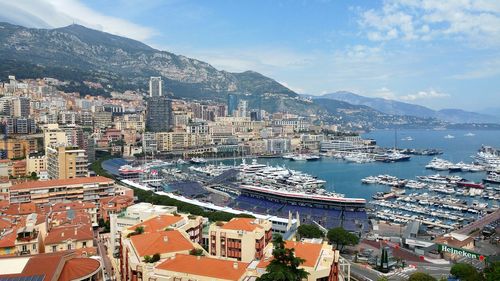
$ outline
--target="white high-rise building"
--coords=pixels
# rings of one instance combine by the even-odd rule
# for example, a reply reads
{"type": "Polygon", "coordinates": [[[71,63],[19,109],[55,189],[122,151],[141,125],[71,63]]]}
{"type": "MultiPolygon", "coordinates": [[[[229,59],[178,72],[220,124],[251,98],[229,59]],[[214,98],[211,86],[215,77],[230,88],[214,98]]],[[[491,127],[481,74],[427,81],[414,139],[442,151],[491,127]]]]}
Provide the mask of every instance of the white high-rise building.
{"type": "Polygon", "coordinates": [[[240,100],[238,104],[237,113],[237,117],[247,117],[248,103],[246,100],[240,100]]]}
{"type": "Polygon", "coordinates": [[[150,77],[149,86],[149,96],[152,97],[157,97],[162,96],[162,78],[160,77],[150,77]]]}

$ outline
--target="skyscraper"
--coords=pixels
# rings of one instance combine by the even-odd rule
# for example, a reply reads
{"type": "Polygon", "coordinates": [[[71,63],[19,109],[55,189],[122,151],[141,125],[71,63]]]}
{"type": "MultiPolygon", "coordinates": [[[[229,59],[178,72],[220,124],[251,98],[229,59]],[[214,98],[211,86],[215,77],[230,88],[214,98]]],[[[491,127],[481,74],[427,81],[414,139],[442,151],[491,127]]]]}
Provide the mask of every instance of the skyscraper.
{"type": "Polygon", "coordinates": [[[233,116],[235,111],[237,110],[238,104],[238,96],[234,94],[228,94],[227,107],[228,112],[228,116],[233,116]]]}
{"type": "Polygon", "coordinates": [[[146,126],[149,131],[154,132],[166,132],[170,130],[172,126],[172,105],[171,100],[166,97],[162,96],[152,96],[147,101],[147,115],[146,126]]]}
{"type": "Polygon", "coordinates": [[[162,96],[162,78],[160,77],[150,77],[149,86],[149,96],[152,97],[157,97],[162,96]]]}

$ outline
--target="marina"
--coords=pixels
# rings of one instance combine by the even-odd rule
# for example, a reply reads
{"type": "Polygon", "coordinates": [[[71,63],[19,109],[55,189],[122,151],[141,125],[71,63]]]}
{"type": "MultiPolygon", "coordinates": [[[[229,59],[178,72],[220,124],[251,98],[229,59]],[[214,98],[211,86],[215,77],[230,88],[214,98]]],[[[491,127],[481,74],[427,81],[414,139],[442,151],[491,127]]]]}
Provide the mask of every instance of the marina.
{"type": "MultiPolygon", "coordinates": [[[[386,162],[376,161],[373,153],[360,151],[332,153],[321,153],[316,161],[304,160],[313,153],[286,154],[281,158],[237,159],[218,160],[210,159],[204,162],[188,165],[181,165],[175,161],[155,162],[160,168],[152,164],[147,165],[150,181],[154,181],[151,171],[158,170],[164,179],[162,187],[166,191],[184,193],[191,198],[197,198],[203,202],[213,202],[243,211],[287,217],[289,213],[299,213],[303,222],[317,223],[327,227],[342,225],[354,231],[360,231],[367,228],[368,217],[404,224],[410,220],[417,220],[434,231],[445,231],[458,228],[463,224],[481,217],[497,209],[500,189],[496,184],[499,175],[490,171],[497,168],[494,156],[497,151],[478,145],[467,154],[461,152],[460,158],[441,148],[431,149],[413,147],[387,152],[397,155],[414,155],[407,161],[395,161],[388,165],[386,162]],[[442,170],[425,167],[431,164],[437,166],[443,165],[448,167],[442,170]],[[194,184],[178,185],[175,181],[190,181],[194,184]],[[369,175],[373,171],[384,171],[379,176],[369,175]],[[454,166],[460,166],[460,171],[453,171],[454,166]],[[438,158],[433,158],[436,154],[443,155],[438,158]],[[333,200],[322,200],[323,196],[333,200]],[[354,157],[356,161],[348,161],[354,157]],[[437,171],[429,174],[429,170],[437,171]],[[358,177],[357,183],[352,181],[358,177]],[[370,160],[358,160],[365,158],[370,160]]],[[[417,139],[408,143],[419,144],[417,139]]],[[[149,186],[154,190],[160,190],[155,186],[149,186]]],[[[468,140],[475,140],[469,136],[468,140]]]]}

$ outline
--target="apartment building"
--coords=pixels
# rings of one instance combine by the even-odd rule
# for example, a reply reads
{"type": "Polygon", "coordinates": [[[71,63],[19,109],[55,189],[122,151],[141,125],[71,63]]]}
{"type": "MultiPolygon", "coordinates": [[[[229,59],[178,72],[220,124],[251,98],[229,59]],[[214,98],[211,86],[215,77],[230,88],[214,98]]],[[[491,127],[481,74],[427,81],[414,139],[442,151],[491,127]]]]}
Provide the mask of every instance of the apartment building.
{"type": "Polygon", "coordinates": [[[47,169],[47,159],[46,155],[28,155],[26,158],[26,166],[27,174],[29,175],[34,172],[38,174],[40,174],[40,172],[48,170],[47,169]]]}
{"type": "Polygon", "coordinates": [[[119,214],[128,207],[132,205],[134,200],[133,196],[123,196],[119,195],[117,196],[101,198],[99,201],[99,217],[105,221],[110,221],[110,214],[119,214]]]}
{"type": "Polygon", "coordinates": [[[155,255],[160,255],[160,261],[173,257],[177,254],[184,254],[188,255],[194,249],[204,252],[203,248],[197,243],[192,242],[184,231],[180,230],[160,230],[162,231],[144,233],[144,234],[129,235],[122,234],[120,247],[121,249],[120,261],[121,277],[123,281],[128,280],[142,280],[144,273],[148,271],[149,263],[144,260],[146,256],[151,257],[155,255]]]}
{"type": "Polygon", "coordinates": [[[127,229],[132,226],[144,221],[151,217],[159,215],[172,214],[177,212],[177,207],[173,206],[167,206],[155,205],[148,203],[143,202],[130,206],[124,211],[120,213],[115,213],[109,214],[110,224],[110,248],[114,250],[114,255],[117,256],[118,254],[118,247],[122,231],[127,229]]]}
{"type": "Polygon", "coordinates": [[[5,231],[0,234],[0,255],[35,255],[44,252],[43,245],[43,239],[46,229],[43,218],[37,214],[34,213],[26,216],[11,228],[5,231]]]}
{"type": "Polygon", "coordinates": [[[91,224],[82,224],[80,225],[59,226],[51,229],[50,230],[45,238],[44,245],[45,243],[45,253],[53,253],[62,251],[83,249],[88,248],[94,247],[93,240],[93,232],[91,224]]]}
{"type": "Polygon", "coordinates": [[[43,128],[44,142],[44,146],[47,147],[54,147],[61,144],[67,144],[67,139],[65,130],[61,129],[58,124],[46,124],[43,128]]]}
{"type": "Polygon", "coordinates": [[[30,181],[14,185],[10,187],[10,203],[18,203],[31,202],[38,204],[64,202],[68,200],[77,200],[88,201],[97,203],[100,197],[113,196],[115,192],[115,187],[114,180],[104,177],[99,176],[93,177],[66,179],[62,179],[42,181],[30,181]]]}
{"type": "MultiPolygon", "coordinates": [[[[344,280],[344,273],[341,267],[348,263],[340,257],[340,252],[333,249],[333,246],[325,242],[311,242],[289,241],[285,241],[285,247],[290,249],[294,248],[295,256],[304,259],[304,263],[300,267],[309,273],[307,280],[309,281],[326,280],[344,280]]],[[[259,276],[265,273],[266,269],[273,257],[272,252],[273,250],[272,243],[265,249],[263,258],[261,259],[256,268],[257,273],[259,276]]]]}
{"type": "Polygon", "coordinates": [[[173,257],[155,266],[154,271],[148,275],[149,280],[165,281],[176,280],[186,280],[209,281],[215,280],[224,281],[232,281],[255,280],[255,276],[253,279],[247,279],[248,277],[254,275],[247,271],[250,263],[239,262],[204,256],[197,256],[181,254],[178,254],[173,257]]]}
{"type": "Polygon", "coordinates": [[[100,261],[96,259],[79,256],[75,251],[67,251],[69,252],[50,253],[20,257],[12,256],[0,258],[0,268],[9,270],[0,271],[0,280],[66,280],[70,281],[85,280],[93,280],[98,281],[102,280],[102,266],[100,261]]]}
{"type": "Polygon", "coordinates": [[[231,258],[239,261],[250,262],[255,259],[261,259],[264,253],[264,249],[272,239],[272,223],[266,220],[250,218],[235,218],[228,222],[217,222],[210,225],[209,232],[209,253],[214,256],[220,257],[231,258]]]}
{"type": "Polygon", "coordinates": [[[77,147],[61,146],[57,146],[53,147],[46,147],[47,163],[47,169],[49,178],[54,179],[67,179],[84,177],[88,177],[88,162],[87,158],[86,151],[77,147]]]}

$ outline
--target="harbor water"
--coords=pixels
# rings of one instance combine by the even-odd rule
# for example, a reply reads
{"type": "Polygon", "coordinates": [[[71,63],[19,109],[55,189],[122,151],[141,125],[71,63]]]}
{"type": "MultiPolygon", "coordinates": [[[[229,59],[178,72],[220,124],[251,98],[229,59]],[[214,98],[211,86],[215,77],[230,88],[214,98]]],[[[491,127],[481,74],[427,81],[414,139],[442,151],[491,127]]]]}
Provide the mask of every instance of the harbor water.
{"type": "MultiPolygon", "coordinates": [[[[411,160],[402,162],[388,163],[375,162],[362,164],[352,163],[337,159],[325,157],[318,161],[295,161],[279,158],[262,158],[257,161],[263,164],[284,166],[291,169],[302,171],[327,181],[326,188],[331,191],[342,193],[347,197],[363,198],[370,200],[375,192],[389,191],[391,187],[378,185],[366,185],[361,183],[361,179],[368,176],[375,176],[381,174],[388,174],[400,178],[413,179],[417,176],[435,174],[439,172],[425,169],[425,166],[434,156],[420,156],[412,155],[411,160]]],[[[419,149],[434,148],[442,150],[443,154],[437,157],[454,162],[462,162],[469,163],[473,161],[472,157],[482,145],[500,147],[500,131],[479,130],[475,131],[453,130],[402,130],[397,132],[396,139],[394,130],[377,130],[363,135],[363,138],[375,139],[378,145],[384,147],[393,147],[397,138],[397,148],[414,148],[419,149]],[[401,140],[410,136],[412,141],[401,140]],[[475,136],[464,136],[470,132],[475,136]],[[448,135],[454,136],[454,138],[444,138],[448,135]]],[[[451,173],[472,181],[480,182],[485,176],[485,172],[473,173],[459,173],[451,173]]],[[[234,160],[224,160],[224,164],[232,165],[234,160]]],[[[444,176],[449,172],[438,171],[444,176]]],[[[235,160],[238,165],[242,160],[235,160]]]]}

